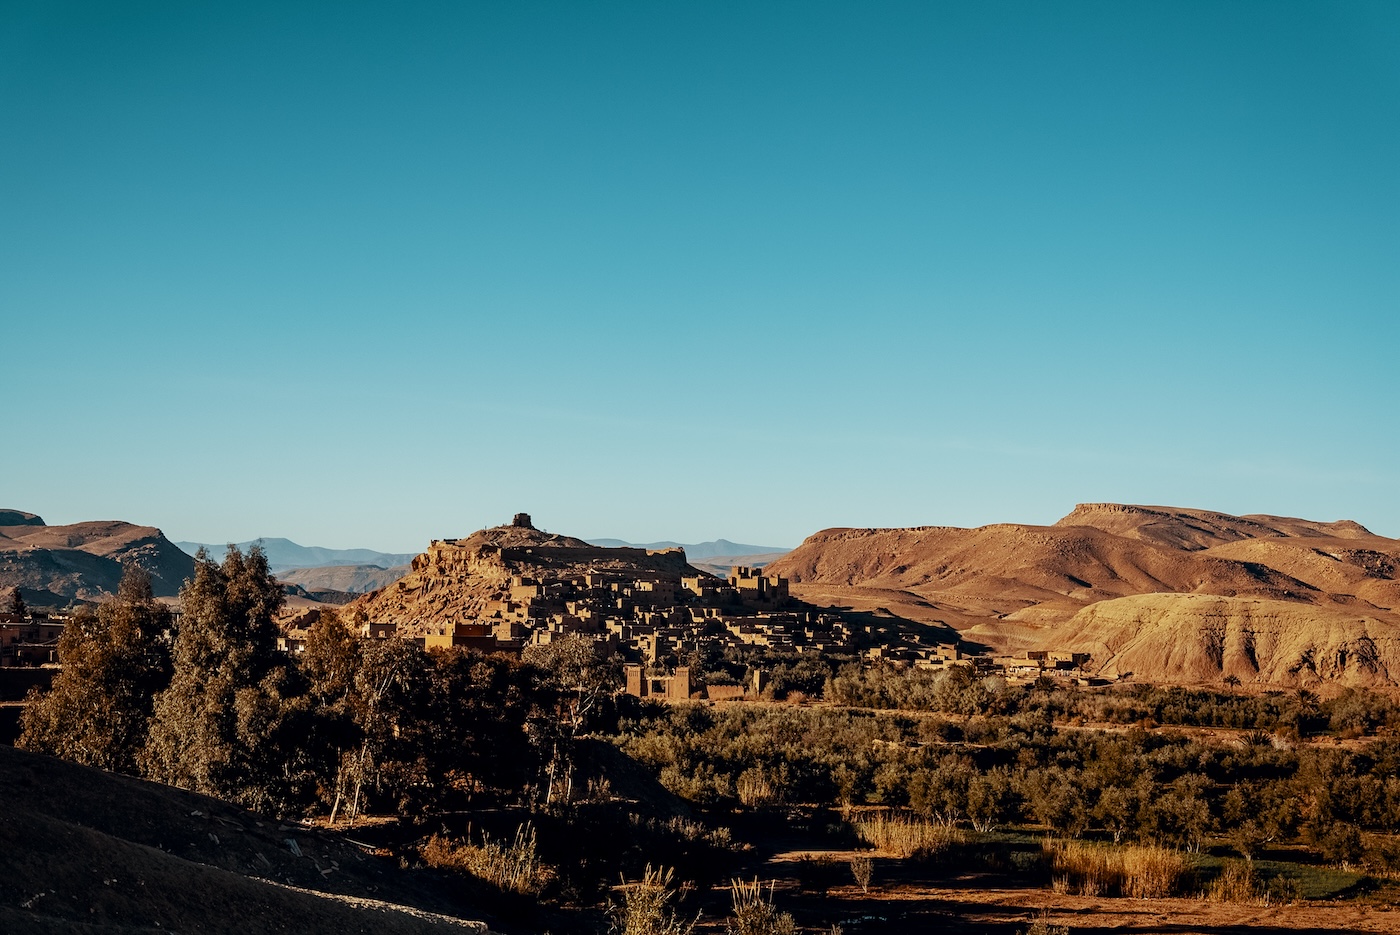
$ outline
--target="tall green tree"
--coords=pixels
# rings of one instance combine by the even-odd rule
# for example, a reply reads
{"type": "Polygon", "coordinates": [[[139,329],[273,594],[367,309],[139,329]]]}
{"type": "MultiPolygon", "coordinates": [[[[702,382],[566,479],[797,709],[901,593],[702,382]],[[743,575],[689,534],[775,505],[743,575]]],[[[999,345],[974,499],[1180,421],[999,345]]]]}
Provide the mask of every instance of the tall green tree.
{"type": "Polygon", "coordinates": [[[360,734],[358,748],[342,757],[339,781],[345,784],[349,815],[353,824],[365,800],[372,794],[380,795],[406,813],[421,799],[420,791],[428,787],[428,761],[432,753],[427,743],[428,727],[433,717],[431,659],[418,645],[404,639],[373,640],[362,648],[361,663],[354,676],[354,690],[351,697],[354,719],[360,734]]]}
{"type": "Polygon", "coordinates": [[[260,808],[279,806],[270,784],[287,770],[285,763],[277,762],[283,749],[275,735],[281,726],[282,703],[291,693],[287,669],[277,649],[275,616],[284,601],[282,587],[270,573],[265,555],[256,545],[245,555],[231,545],[221,565],[214,563],[202,549],[196,557],[195,577],[181,590],[181,613],[174,642],[174,673],[169,687],[158,696],[142,763],[149,778],[260,808]]]}
{"type": "Polygon", "coordinates": [[[545,803],[550,803],[561,793],[566,803],[572,795],[576,741],[611,698],[621,681],[621,667],[618,659],[601,656],[594,641],[584,635],[574,635],[546,644],[527,647],[523,655],[524,661],[541,672],[540,684],[545,693],[553,696],[553,717],[534,721],[534,739],[541,749],[549,749],[547,779],[544,792],[545,803]]]}
{"type": "Polygon", "coordinates": [[[356,719],[356,678],[363,664],[362,650],[358,640],[338,614],[328,608],[322,608],[318,620],[310,627],[304,649],[298,658],[298,664],[306,684],[311,721],[300,748],[302,756],[315,763],[317,797],[331,808],[332,819],[339,812],[356,773],[363,736],[356,719]]]}
{"type": "Polygon", "coordinates": [[[65,628],[57,647],[62,668],[49,693],[32,693],[22,718],[21,748],[52,754],[81,764],[128,773],[138,773],[138,755],[146,743],[148,721],[157,695],[170,680],[170,654],[166,636],[173,623],[169,610],[154,600],[149,574],[135,564],[127,565],[116,597],[91,610],[80,611],[65,628]]]}

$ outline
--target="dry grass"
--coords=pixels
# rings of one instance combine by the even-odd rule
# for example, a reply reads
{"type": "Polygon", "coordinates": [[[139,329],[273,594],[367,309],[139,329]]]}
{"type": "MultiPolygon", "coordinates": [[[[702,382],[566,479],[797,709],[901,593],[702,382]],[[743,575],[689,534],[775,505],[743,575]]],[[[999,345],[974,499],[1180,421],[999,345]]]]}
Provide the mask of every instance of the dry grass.
{"type": "Polygon", "coordinates": [[[733,915],[725,927],[728,935],[795,935],[796,929],[794,919],[790,914],[777,910],[773,903],[771,885],[766,898],[759,880],[755,879],[751,884],[735,879],[731,884],[733,915]]]}
{"type": "Polygon", "coordinates": [[[481,844],[461,843],[434,834],[420,850],[424,862],[429,866],[466,872],[505,891],[537,896],[553,878],[551,870],[541,862],[536,853],[536,839],[533,827],[527,823],[518,827],[512,842],[498,841],[483,833],[481,844]]]}
{"type": "Polygon", "coordinates": [[[736,784],[736,792],[742,804],[749,807],[770,804],[776,800],[776,793],[763,771],[759,769],[751,768],[746,770],[740,775],[736,784]]]}
{"type": "Polygon", "coordinates": [[[1053,924],[1043,917],[1037,919],[1025,930],[1024,935],[1070,935],[1070,928],[1065,925],[1053,924]]]}
{"type": "Polygon", "coordinates": [[[672,904],[678,893],[672,886],[674,870],[659,867],[654,869],[648,863],[641,880],[622,887],[622,902],[612,907],[613,931],[621,935],[689,935],[695,926],[695,921],[686,921],[677,914],[672,904]]]}
{"type": "Polygon", "coordinates": [[[1252,862],[1232,860],[1226,862],[1220,873],[1207,889],[1205,895],[1211,901],[1246,905],[1267,906],[1288,903],[1297,898],[1297,887],[1292,881],[1282,876],[1267,880],[1260,875],[1252,862]]]}
{"type": "Polygon", "coordinates": [[[1159,898],[1182,894],[1190,887],[1194,877],[1193,869],[1185,854],[1169,848],[1137,845],[1115,846],[1092,844],[1080,841],[1048,840],[1042,845],[1051,865],[1053,888],[1058,893],[1089,896],[1124,896],[1132,898],[1159,898]]]}
{"type": "Polygon", "coordinates": [[[926,858],[936,856],[954,845],[966,843],[968,837],[966,832],[950,825],[896,815],[876,814],[851,821],[852,827],[861,840],[880,851],[904,858],[926,858]]]}
{"type": "Polygon", "coordinates": [[[1206,893],[1207,898],[1217,902],[1224,902],[1242,904],[1265,904],[1261,899],[1261,882],[1252,864],[1231,860],[1224,865],[1220,874],[1211,884],[1206,893]]]}

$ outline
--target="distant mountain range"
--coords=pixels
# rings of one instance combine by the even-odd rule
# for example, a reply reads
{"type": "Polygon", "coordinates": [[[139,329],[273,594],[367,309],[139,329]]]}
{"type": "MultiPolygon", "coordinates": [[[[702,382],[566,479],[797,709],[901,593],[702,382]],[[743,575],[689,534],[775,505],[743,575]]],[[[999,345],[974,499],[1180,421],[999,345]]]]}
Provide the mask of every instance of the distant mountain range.
{"type": "Polygon", "coordinates": [[[591,544],[610,548],[623,547],[644,548],[650,550],[677,548],[684,549],[689,563],[697,569],[725,578],[733,566],[762,567],[785,556],[792,550],[786,547],[769,546],[738,543],[725,539],[689,544],[667,541],[648,543],[633,543],[616,539],[592,539],[587,541],[591,544]]]}
{"type": "Polygon", "coordinates": [[[685,544],[672,541],[666,541],[647,543],[636,543],[615,539],[591,539],[586,541],[593,545],[613,548],[622,547],[644,548],[651,550],[674,548],[684,549],[688,559],[708,559],[718,557],[733,557],[778,554],[784,554],[791,551],[790,547],[767,546],[738,543],[725,539],[720,539],[701,543],[685,544]]]}
{"type": "MultiPolygon", "coordinates": [[[[407,565],[417,553],[384,553],[367,549],[334,549],[302,546],[286,538],[270,537],[235,544],[242,552],[254,545],[261,546],[274,573],[299,569],[345,566],[377,566],[384,569],[407,565]]],[[[227,544],[218,544],[181,541],[174,544],[192,556],[202,547],[216,560],[225,552],[227,544]]]]}
{"type": "Polygon", "coordinates": [[[288,585],[301,586],[314,596],[327,592],[342,592],[348,594],[359,594],[374,591],[392,584],[409,571],[407,564],[384,568],[378,565],[365,565],[338,565],[288,570],[277,574],[278,579],[288,585]]]}

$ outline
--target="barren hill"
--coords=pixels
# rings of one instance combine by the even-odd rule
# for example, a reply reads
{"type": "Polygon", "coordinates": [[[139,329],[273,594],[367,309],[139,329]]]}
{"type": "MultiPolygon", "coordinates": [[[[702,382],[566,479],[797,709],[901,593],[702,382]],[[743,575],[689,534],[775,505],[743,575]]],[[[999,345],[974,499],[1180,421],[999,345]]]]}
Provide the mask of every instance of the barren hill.
{"type": "MultiPolygon", "coordinates": [[[[1400,541],[1377,536],[1355,522],[1322,522],[1260,515],[1237,516],[1201,510],[1110,504],[1085,504],[1051,527],[1003,524],[974,528],[828,529],[811,536],[799,548],[766,568],[791,579],[793,595],[810,602],[870,609],[882,607],[919,622],[952,624],[968,639],[1006,650],[1098,641],[1095,664],[1108,666],[1103,653],[1120,644],[1104,638],[1104,622],[1121,618],[1081,613],[1087,608],[1138,607],[1130,601],[1145,595],[1208,595],[1295,608],[1289,621],[1315,619],[1320,633],[1340,614],[1361,622],[1377,646],[1400,624],[1400,541]]],[[[1170,601],[1159,600],[1139,645],[1154,647],[1133,658],[1132,670],[1147,677],[1201,680],[1210,674],[1209,666],[1168,663],[1182,636],[1181,621],[1201,612],[1204,604],[1185,600],[1165,611],[1170,601]]],[[[1312,677],[1305,663],[1297,680],[1340,678],[1387,683],[1400,675],[1387,664],[1367,669],[1323,667],[1312,677]]],[[[1278,683],[1299,659],[1290,656],[1259,660],[1250,677],[1278,683]]],[[[1268,643],[1286,656],[1303,644],[1291,638],[1268,643]]],[[[1325,640],[1314,647],[1314,655],[1344,651],[1346,647],[1325,640]]]]}
{"type": "Polygon", "coordinates": [[[0,932],[186,932],[227,933],[292,931],[333,935],[488,930],[459,894],[429,877],[402,870],[392,859],[372,856],[341,836],[283,824],[207,797],[0,746],[0,857],[0,932]]]}
{"type": "Polygon", "coordinates": [[[1367,538],[1373,536],[1366,528],[1352,521],[1322,522],[1258,514],[1238,516],[1210,511],[1158,506],[1144,506],[1104,503],[1078,504],[1070,514],[1055,523],[1055,527],[1088,526],[1118,535],[1187,550],[1198,550],[1246,539],[1293,537],[1367,538]]]}
{"type": "Polygon", "coordinates": [[[1280,601],[1198,595],[1152,594],[1105,601],[1086,607],[1054,634],[1054,643],[1070,651],[1090,652],[1100,663],[1099,672],[1111,678],[1133,673],[1171,682],[1208,683],[1232,674],[1243,682],[1285,687],[1314,687],[1325,682],[1358,687],[1400,683],[1400,628],[1395,620],[1338,608],[1280,601]]]}
{"type": "Polygon", "coordinates": [[[353,601],[346,609],[351,613],[363,612],[370,621],[398,624],[402,634],[421,635],[428,625],[473,620],[487,615],[490,603],[509,599],[513,575],[543,579],[566,579],[591,574],[620,578],[652,578],[678,581],[681,576],[698,574],[680,550],[651,551],[640,548],[611,548],[522,526],[508,525],[481,530],[464,539],[435,541],[428,550],[413,559],[409,572],[393,584],[353,601]]]}
{"type": "Polygon", "coordinates": [[[193,560],[166,538],[159,529],[117,521],[94,521],[61,526],[47,526],[38,516],[8,510],[0,511],[0,519],[16,524],[0,526],[0,588],[20,588],[27,602],[40,605],[65,605],[74,600],[96,600],[115,593],[125,565],[135,563],[151,575],[153,589],[158,596],[174,596],[194,570],[193,560]]]}

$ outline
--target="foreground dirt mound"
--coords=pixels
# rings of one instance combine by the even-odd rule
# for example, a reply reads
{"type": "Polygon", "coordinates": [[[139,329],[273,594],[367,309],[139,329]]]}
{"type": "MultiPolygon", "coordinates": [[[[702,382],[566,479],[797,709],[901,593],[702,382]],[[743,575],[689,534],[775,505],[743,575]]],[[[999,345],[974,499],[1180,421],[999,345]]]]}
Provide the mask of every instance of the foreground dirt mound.
{"type": "Polygon", "coordinates": [[[156,596],[175,596],[185,580],[193,576],[194,560],[171,542],[157,528],[116,521],[94,521],[61,526],[45,526],[39,517],[10,510],[0,511],[0,520],[16,521],[16,525],[0,525],[0,588],[19,587],[30,604],[66,604],[73,600],[100,600],[115,593],[125,565],[135,563],[150,574],[156,596]]]}
{"type": "Polygon", "coordinates": [[[434,889],[432,879],[402,870],[386,858],[372,856],[339,835],[319,833],[255,815],[213,799],[0,746],[0,912],[0,932],[259,932],[354,933],[487,932],[452,895],[434,889]]]}
{"type": "MultiPolygon", "coordinates": [[[[1201,509],[1086,503],[1052,526],[1001,524],[976,528],[830,529],[816,534],[766,570],[791,578],[793,595],[809,602],[868,610],[883,608],[917,621],[953,625],[966,640],[1008,652],[1028,648],[1066,649],[1088,623],[1077,616],[1087,608],[1145,595],[1207,595],[1291,607],[1290,627],[1310,627],[1321,635],[1313,650],[1319,660],[1343,656],[1351,662],[1290,670],[1306,647],[1290,640],[1277,659],[1233,674],[1270,683],[1293,684],[1314,678],[1360,684],[1394,684],[1400,671],[1385,662],[1361,665],[1333,620],[1364,620],[1371,642],[1383,645],[1400,622],[1400,541],[1377,536],[1352,521],[1326,522],[1263,515],[1235,516],[1201,509]]],[[[1199,601],[1173,604],[1170,626],[1149,627],[1131,665],[1115,667],[1147,678],[1214,682],[1226,674],[1208,646],[1179,647],[1171,639],[1204,639],[1185,619],[1209,606],[1199,601]],[[1177,652],[1188,652],[1193,662],[1169,662],[1177,652]]],[[[1107,615],[1081,638],[1101,645],[1094,662],[1106,666],[1107,627],[1121,618],[1107,615]]]]}
{"type": "Polygon", "coordinates": [[[410,572],[392,584],[347,605],[349,613],[361,612],[372,622],[399,624],[400,634],[421,635],[429,625],[486,617],[489,604],[509,599],[512,576],[557,580],[595,574],[618,580],[638,578],[678,580],[684,575],[700,574],[688,564],[683,550],[650,551],[642,548],[614,548],[591,545],[583,540],[519,526],[500,526],[478,531],[465,539],[437,541],[412,561],[410,572]]]}

